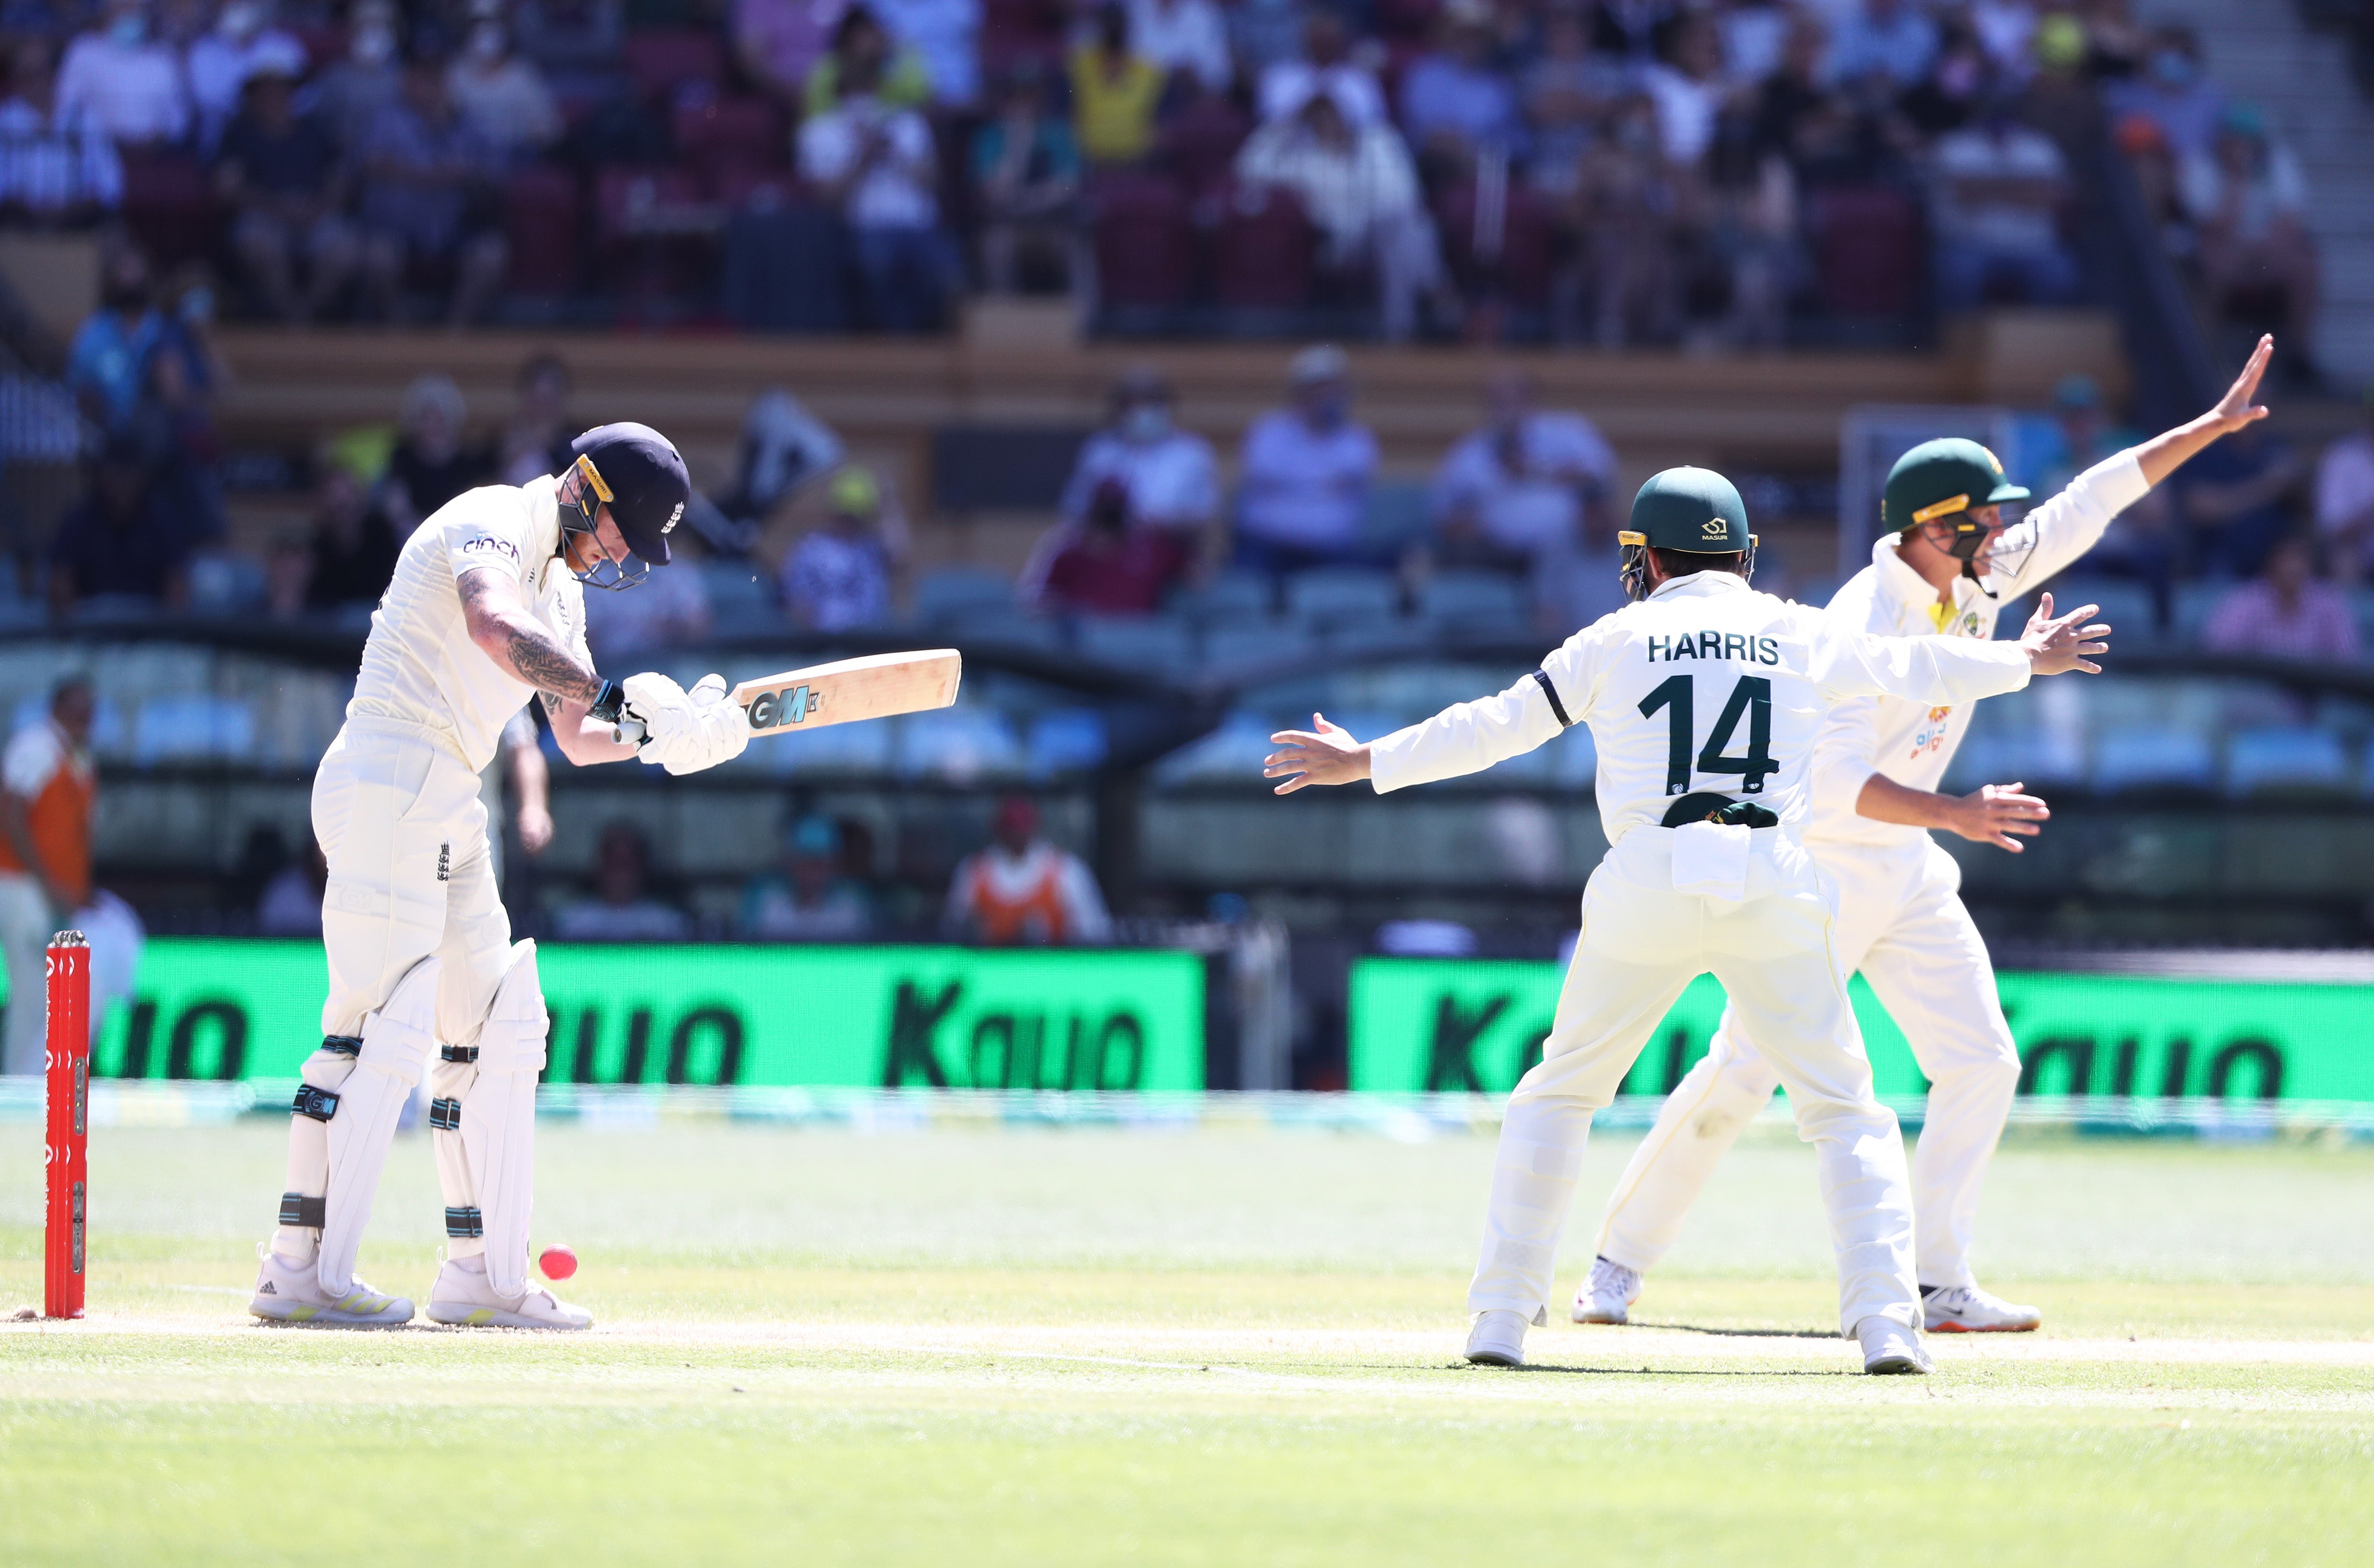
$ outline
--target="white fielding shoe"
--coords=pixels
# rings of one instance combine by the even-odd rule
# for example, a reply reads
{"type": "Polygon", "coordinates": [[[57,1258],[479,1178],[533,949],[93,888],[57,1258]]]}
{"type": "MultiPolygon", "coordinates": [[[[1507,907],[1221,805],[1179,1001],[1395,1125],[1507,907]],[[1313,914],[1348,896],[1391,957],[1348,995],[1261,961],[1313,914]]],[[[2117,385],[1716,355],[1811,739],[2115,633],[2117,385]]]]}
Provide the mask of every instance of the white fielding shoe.
{"type": "Polygon", "coordinates": [[[1578,1289],[1572,1309],[1572,1321],[1581,1324],[1623,1325],[1628,1323],[1628,1306],[1639,1297],[1645,1278],[1639,1272],[1602,1257],[1596,1258],[1587,1281],[1578,1289]]]}
{"type": "Polygon", "coordinates": [[[1922,1294],[1924,1327],[1931,1333],[2007,1332],[2031,1332],[2040,1327],[2040,1310],[2034,1306],[2010,1303],[1973,1285],[1926,1288],[1922,1294]]]}
{"type": "Polygon", "coordinates": [[[591,1312],[558,1300],[548,1289],[532,1285],[518,1297],[507,1298],[498,1295],[483,1268],[464,1268],[464,1260],[449,1258],[443,1263],[429,1293],[425,1315],[433,1321],[451,1326],[566,1330],[583,1330],[593,1326],[591,1312]]]}
{"type": "Polygon", "coordinates": [[[1475,1319],[1465,1351],[1466,1360],[1475,1364],[1509,1367],[1524,1366],[1523,1340],[1529,1324],[1523,1315],[1513,1310],[1497,1309],[1481,1312],[1475,1319]]]}
{"type": "Polygon", "coordinates": [[[1864,1318],[1856,1325],[1855,1337],[1863,1352],[1866,1374],[1875,1375],[1933,1373],[1935,1367],[1914,1332],[1886,1318],[1875,1316],[1864,1318]]]}
{"type": "Polygon", "coordinates": [[[414,1316],[413,1302],[378,1293],[358,1279],[351,1281],[349,1290],[335,1299],[323,1293],[318,1282],[317,1259],[297,1264],[271,1251],[268,1245],[260,1246],[261,1268],[250,1313],[269,1322],[316,1327],[350,1328],[393,1327],[408,1322],[414,1316]]]}

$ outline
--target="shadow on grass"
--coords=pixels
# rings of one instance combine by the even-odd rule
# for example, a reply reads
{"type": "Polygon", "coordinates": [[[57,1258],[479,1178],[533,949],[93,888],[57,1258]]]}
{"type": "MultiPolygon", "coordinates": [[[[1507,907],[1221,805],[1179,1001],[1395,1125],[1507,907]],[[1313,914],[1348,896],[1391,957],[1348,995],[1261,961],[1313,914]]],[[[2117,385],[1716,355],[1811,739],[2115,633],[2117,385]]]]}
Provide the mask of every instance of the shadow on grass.
{"type": "Polygon", "coordinates": [[[1451,1363],[1450,1370],[1511,1375],[1537,1374],[1569,1375],[1643,1376],[1679,1378],[1764,1378],[1769,1377],[1828,1378],[1859,1375],[1855,1369],[1842,1366],[1835,1369],[1730,1369],[1595,1366],[1530,1363],[1521,1367],[1484,1367],[1464,1363],[1451,1363]]]}

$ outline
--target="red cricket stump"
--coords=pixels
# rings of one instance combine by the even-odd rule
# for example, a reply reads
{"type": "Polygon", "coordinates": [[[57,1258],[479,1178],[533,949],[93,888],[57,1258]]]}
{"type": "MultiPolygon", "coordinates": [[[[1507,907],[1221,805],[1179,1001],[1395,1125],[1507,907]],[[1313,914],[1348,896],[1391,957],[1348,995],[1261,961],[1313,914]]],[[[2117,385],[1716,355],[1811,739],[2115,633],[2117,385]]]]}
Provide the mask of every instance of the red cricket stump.
{"type": "Polygon", "coordinates": [[[47,951],[46,1136],[47,1209],[44,1316],[51,1318],[81,1318],[85,1313],[90,1026],[90,954],[83,932],[66,930],[56,934],[47,951]]]}

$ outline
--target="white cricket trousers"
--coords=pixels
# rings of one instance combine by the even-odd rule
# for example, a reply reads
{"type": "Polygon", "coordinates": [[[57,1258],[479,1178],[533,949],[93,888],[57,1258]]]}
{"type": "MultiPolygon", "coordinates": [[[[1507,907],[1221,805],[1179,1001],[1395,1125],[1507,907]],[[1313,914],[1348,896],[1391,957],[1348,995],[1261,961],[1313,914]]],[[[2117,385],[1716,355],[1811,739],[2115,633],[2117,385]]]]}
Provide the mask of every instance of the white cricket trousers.
{"type": "MultiPolygon", "coordinates": [[[[1848,972],[1859,969],[1905,1035],[1931,1089],[1911,1168],[1919,1283],[1929,1287],[1975,1284],[1969,1259],[1983,1180],[2016,1089],[2020,1067],[1983,942],[1958,896],[1959,866],[1939,845],[1925,841],[1896,849],[1826,845],[1812,851],[1838,895],[1838,942],[1848,972]]],[[[1636,1152],[1611,1198],[1597,1250],[1615,1262],[1646,1272],[1659,1262],[1677,1239],[1685,1216],[1723,1154],[1787,1076],[1758,1046],[1767,1039],[1767,1025],[1746,1019],[1735,1005],[1724,1012],[1710,1049],[1670,1094],[1652,1130],[1636,1152]]]]}
{"type": "Polygon", "coordinates": [[[350,720],[326,752],[314,778],[311,822],[328,865],[323,922],[330,987],[322,1019],[324,1035],[358,1036],[365,1015],[382,1006],[411,966],[433,952],[441,959],[435,1034],[446,1045],[474,1045],[510,960],[510,925],[490,869],[480,779],[446,738],[425,727],[372,718],[350,720]]]}
{"type": "Polygon", "coordinates": [[[1587,884],[1581,933],[1543,1058],[1513,1091],[1500,1133],[1482,1254],[1469,1296],[1470,1310],[1511,1309],[1535,1319],[1550,1299],[1556,1256],[1594,1111],[1609,1103],[1655,1027],[1696,974],[1712,971],[1743,1017],[1752,1020],[1790,1094],[1801,1136],[1815,1145],[1839,1265],[1841,1331],[1872,1316],[1913,1328],[1919,1312],[1912,1258],[1912,1216],[1901,1138],[1894,1115],[1877,1102],[1833,941],[1831,905],[1803,847],[1778,829],[1756,830],[1745,898],[1735,901],[1672,891],[1671,830],[1640,827],[1612,848],[1587,884]]]}
{"type": "Polygon", "coordinates": [[[59,925],[38,880],[29,873],[0,872],[0,957],[5,959],[8,990],[4,1042],[0,1042],[0,1070],[9,1074],[40,1074],[46,1070],[47,945],[59,925]]]}

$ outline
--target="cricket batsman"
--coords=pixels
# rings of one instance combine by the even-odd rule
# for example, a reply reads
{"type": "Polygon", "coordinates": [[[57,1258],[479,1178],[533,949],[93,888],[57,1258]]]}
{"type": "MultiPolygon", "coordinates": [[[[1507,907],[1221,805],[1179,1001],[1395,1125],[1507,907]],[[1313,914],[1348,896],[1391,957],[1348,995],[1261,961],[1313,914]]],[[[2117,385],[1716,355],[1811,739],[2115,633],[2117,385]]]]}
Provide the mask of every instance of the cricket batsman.
{"type": "MultiPolygon", "coordinates": [[[[1905,1035],[1931,1089],[1911,1168],[1917,1270],[1926,1329],[1934,1332],[2027,1331],[2040,1325],[2039,1308],[2007,1302],[1979,1286],[1969,1261],[1982,1181],[2014,1097],[2020,1068],[1982,938],[1958,896],[1959,864],[1928,836],[1933,827],[2017,853],[2050,813],[2017,780],[1957,797],[1936,792],[1969,726],[1969,703],[1936,704],[1892,694],[1858,696],[1832,708],[1812,743],[1813,801],[1803,840],[1816,866],[1837,885],[1837,954],[1849,973],[1859,969],[1905,1035]]],[[[2027,497],[1982,445],[1957,439],[1914,446],[1893,466],[1883,493],[1884,532],[1864,568],[1834,596],[1825,616],[1838,632],[1990,640],[2002,603],[2049,579],[2091,549],[2112,520],[2208,444],[2267,414],[2252,401],[2274,346],[2263,338],[2226,395],[2211,411],[2097,464],[2007,531],[2001,507],[2027,497]]],[[[1573,1301],[1574,1321],[1621,1324],[1721,1157],[1784,1078],[1735,1004],[1725,1012],[1707,1054],[1678,1084],[1615,1188],[1603,1225],[1594,1267],[1573,1301]]]]}
{"type": "Polygon", "coordinates": [[[1512,687],[1367,743],[1315,715],[1313,731],[1281,731],[1263,771],[1291,789],[1369,778],[1379,793],[1476,771],[1534,749],[1576,722],[1589,722],[1598,749],[1597,799],[1610,848],[1586,885],[1580,937],[1541,1060],[1516,1085],[1501,1128],[1481,1256],[1467,1304],[1476,1315],[1465,1353],[1479,1364],[1522,1365],[1525,1328],[1545,1320],[1556,1256],[1593,1112],[1610,1102],[1653,1029],[1696,974],[1713,971],[1787,1086],[1801,1136],[1814,1143],[1839,1266],[1841,1332],[1859,1341],[1867,1373],[1923,1372],[1908,1170],[1895,1115],[1878,1102],[1837,957],[1837,921],[1802,836],[1810,807],[1816,734],[1836,703],[1880,695],[1925,705],[1959,705],[2024,686],[2031,674],[2089,670],[2108,628],[2084,624],[2091,605],[2055,620],[2048,598],[2018,643],[1875,637],[1749,587],[1755,544],[1738,490],[1718,473],[1682,467],[1654,475],[1637,495],[1621,541],[1627,606],[1578,633],[1512,687]]]}
{"type": "Polygon", "coordinates": [[[514,942],[492,876],[479,779],[509,720],[540,693],[560,750],[580,766],[637,756],[680,775],[735,757],[748,742],[747,721],[713,674],[688,693],[661,673],[605,681],[587,655],[583,589],[627,590],[670,559],[668,538],[690,495],[686,468],[675,446],[649,427],[621,422],[584,432],[566,474],[466,492],[427,519],[406,544],[371,624],[346,724],[320,763],[311,795],[311,822],[329,865],[323,916],[329,980],[322,1047],[306,1060],[293,1110],[286,1189],[250,1310],[263,1319],[332,1327],[407,1322],[413,1303],[376,1292],[354,1277],[355,1258],[400,1112],[435,1052],[430,1117],[450,1240],[426,1309],[438,1323],[583,1329],[592,1317],[528,1279],[535,1087],[546,1062],[546,1019],[533,941],[514,942]],[[642,721],[641,747],[612,738],[621,720],[642,721]]]}

